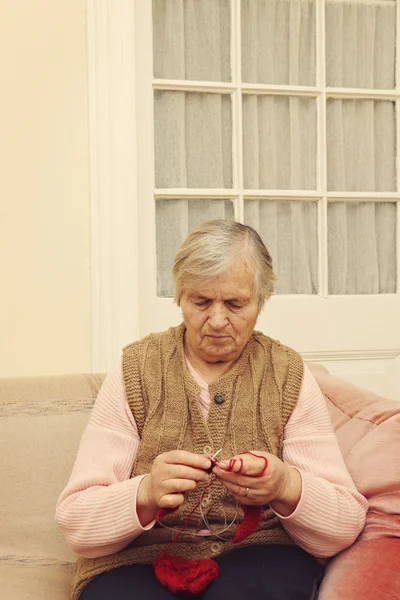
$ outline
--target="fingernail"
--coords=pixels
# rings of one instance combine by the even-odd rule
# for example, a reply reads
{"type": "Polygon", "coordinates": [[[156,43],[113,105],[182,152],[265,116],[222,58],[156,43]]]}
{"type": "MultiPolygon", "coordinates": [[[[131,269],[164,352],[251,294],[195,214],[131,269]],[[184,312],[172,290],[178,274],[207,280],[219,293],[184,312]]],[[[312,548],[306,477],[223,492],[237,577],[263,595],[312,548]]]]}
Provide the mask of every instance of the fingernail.
{"type": "Polygon", "coordinates": [[[218,464],[219,467],[223,469],[226,469],[228,466],[228,461],[219,461],[218,464]]]}

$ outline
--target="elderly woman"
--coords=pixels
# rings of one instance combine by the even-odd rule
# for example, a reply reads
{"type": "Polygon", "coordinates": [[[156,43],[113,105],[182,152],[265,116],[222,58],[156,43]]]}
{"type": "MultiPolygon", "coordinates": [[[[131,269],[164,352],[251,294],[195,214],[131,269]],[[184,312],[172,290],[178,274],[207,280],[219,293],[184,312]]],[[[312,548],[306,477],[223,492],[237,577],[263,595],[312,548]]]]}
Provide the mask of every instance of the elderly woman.
{"type": "Polygon", "coordinates": [[[205,223],[188,235],[175,258],[173,273],[176,303],[182,308],[183,324],[162,333],[151,335],[124,348],[122,359],[105,380],[84,433],[69,483],[59,498],[56,518],[71,548],[81,556],[76,569],[73,597],[88,600],[145,598],[159,600],[177,597],[181,590],[200,591],[205,599],[307,600],[316,598],[324,560],[352,544],[364,525],[367,503],[351,481],[338,447],[321,392],[298,353],[254,330],[258,314],[273,290],[274,277],[270,255],[255,229],[230,221],[219,220],[205,223]],[[209,460],[219,450],[218,460],[209,460]]]}

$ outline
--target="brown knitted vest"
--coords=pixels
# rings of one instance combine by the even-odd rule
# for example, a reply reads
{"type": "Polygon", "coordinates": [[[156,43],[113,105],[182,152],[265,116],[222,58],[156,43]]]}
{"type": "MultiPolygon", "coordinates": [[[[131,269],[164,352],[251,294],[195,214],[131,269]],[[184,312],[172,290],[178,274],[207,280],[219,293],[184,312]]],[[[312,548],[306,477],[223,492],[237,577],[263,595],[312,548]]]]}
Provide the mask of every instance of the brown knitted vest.
{"type": "MultiPolygon", "coordinates": [[[[204,420],[199,405],[200,389],[191,376],[185,362],[183,343],[185,328],[183,324],[164,333],[151,335],[126,347],[123,356],[123,372],[127,399],[138,426],[141,442],[131,477],[149,472],[153,461],[158,454],[175,449],[183,449],[196,453],[210,454],[222,447],[219,459],[225,459],[247,450],[265,450],[281,458],[283,429],[297,402],[303,377],[303,361],[297,353],[258,332],[254,332],[236,364],[217,382],[209,386],[211,401],[208,420],[204,420]]],[[[93,577],[112,568],[134,563],[149,564],[164,550],[182,526],[193,507],[199,502],[205,484],[200,484],[196,490],[186,495],[185,503],[174,513],[162,520],[168,529],[156,525],[136,538],[127,548],[113,555],[92,559],[79,558],[76,567],[73,596],[75,600],[93,577]]],[[[192,535],[205,527],[200,510],[193,515],[188,528],[170,552],[190,559],[211,558],[247,545],[271,543],[293,544],[272,510],[266,507],[258,530],[236,545],[212,536],[207,538],[192,535]]],[[[242,513],[227,490],[216,481],[202,500],[202,506],[213,531],[221,530],[236,517],[241,521],[242,513]]],[[[235,529],[234,525],[221,535],[225,538],[233,537],[235,529]]]]}

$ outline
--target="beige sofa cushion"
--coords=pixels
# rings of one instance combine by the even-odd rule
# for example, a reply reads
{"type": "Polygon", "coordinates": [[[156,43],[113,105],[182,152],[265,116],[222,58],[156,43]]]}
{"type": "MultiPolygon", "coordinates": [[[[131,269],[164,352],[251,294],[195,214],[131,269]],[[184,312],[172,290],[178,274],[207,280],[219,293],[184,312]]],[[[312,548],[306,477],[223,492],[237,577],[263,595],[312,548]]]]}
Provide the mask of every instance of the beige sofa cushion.
{"type": "Polygon", "coordinates": [[[72,566],[77,556],[68,549],[64,539],[54,520],[56,502],[70,475],[82,433],[88,419],[89,413],[104,377],[97,375],[77,375],[75,376],[0,380],[0,434],[3,456],[1,461],[0,486],[0,532],[0,568],[1,596],[9,600],[68,600],[72,566]]]}

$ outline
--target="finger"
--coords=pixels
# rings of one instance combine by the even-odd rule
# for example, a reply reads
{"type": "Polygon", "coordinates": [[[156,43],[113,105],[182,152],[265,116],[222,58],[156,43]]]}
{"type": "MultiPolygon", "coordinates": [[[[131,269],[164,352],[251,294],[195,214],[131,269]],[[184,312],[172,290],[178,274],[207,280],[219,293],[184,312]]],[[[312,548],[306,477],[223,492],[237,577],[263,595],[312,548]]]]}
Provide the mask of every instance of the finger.
{"type": "Polygon", "coordinates": [[[256,488],[261,484],[257,480],[257,478],[233,472],[229,472],[222,469],[218,466],[215,466],[211,472],[222,482],[228,482],[232,484],[240,486],[244,488],[248,487],[251,488],[256,488]]]}
{"type": "Polygon", "coordinates": [[[170,479],[163,482],[162,488],[165,494],[180,493],[192,491],[197,488],[197,482],[193,480],[187,479],[170,479]]]}
{"type": "Polygon", "coordinates": [[[158,502],[158,506],[161,508],[176,508],[182,505],[185,499],[183,494],[175,493],[173,494],[167,494],[161,497],[158,502]]]}
{"type": "Polygon", "coordinates": [[[223,484],[231,493],[235,499],[242,504],[251,505],[260,504],[259,500],[260,498],[257,490],[240,486],[240,485],[225,481],[224,480],[223,484]],[[246,496],[246,489],[248,490],[246,496]]]}
{"type": "Polygon", "coordinates": [[[183,465],[175,465],[168,465],[165,471],[165,479],[185,479],[197,481],[203,481],[205,482],[209,480],[210,476],[207,472],[203,470],[190,467],[183,465]]]}
{"type": "Polygon", "coordinates": [[[211,462],[209,457],[205,455],[197,454],[182,450],[174,450],[161,455],[163,461],[169,464],[177,464],[184,465],[192,467],[199,469],[205,470],[211,467],[211,462]]]}
{"type": "Polygon", "coordinates": [[[238,473],[252,477],[259,477],[264,474],[268,466],[268,454],[264,452],[246,452],[239,455],[235,456],[229,460],[225,460],[218,463],[220,468],[229,472],[238,473]]]}
{"type": "Polygon", "coordinates": [[[218,461],[218,466],[222,469],[228,472],[236,473],[240,473],[243,471],[244,467],[244,461],[242,456],[236,456],[228,460],[218,461]]]}

